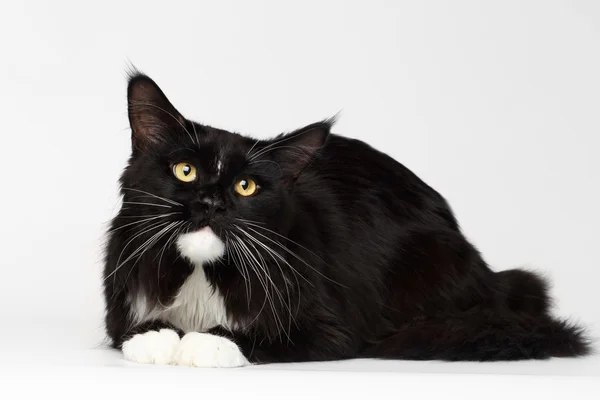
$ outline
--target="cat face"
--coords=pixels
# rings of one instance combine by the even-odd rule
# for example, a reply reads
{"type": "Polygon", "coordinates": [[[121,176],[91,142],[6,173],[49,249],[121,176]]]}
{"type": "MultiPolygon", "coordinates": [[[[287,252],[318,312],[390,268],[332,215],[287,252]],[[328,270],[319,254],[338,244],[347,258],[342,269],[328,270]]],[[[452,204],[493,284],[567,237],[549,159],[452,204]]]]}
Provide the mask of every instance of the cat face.
{"type": "MultiPolygon", "coordinates": [[[[281,135],[272,140],[256,140],[223,130],[201,125],[185,119],[172,105],[157,85],[149,77],[138,75],[131,79],[128,90],[129,119],[132,131],[132,156],[121,180],[124,199],[121,226],[130,216],[133,222],[141,221],[141,228],[152,229],[143,235],[154,234],[147,239],[168,247],[170,239],[188,259],[201,263],[218,258],[226,251],[226,247],[248,239],[247,223],[254,224],[275,232],[284,232],[288,221],[293,218],[294,201],[293,194],[294,185],[304,166],[325,141],[330,129],[330,122],[317,123],[286,135],[281,135]]],[[[130,233],[135,234],[140,231],[134,229],[130,233]]]]}

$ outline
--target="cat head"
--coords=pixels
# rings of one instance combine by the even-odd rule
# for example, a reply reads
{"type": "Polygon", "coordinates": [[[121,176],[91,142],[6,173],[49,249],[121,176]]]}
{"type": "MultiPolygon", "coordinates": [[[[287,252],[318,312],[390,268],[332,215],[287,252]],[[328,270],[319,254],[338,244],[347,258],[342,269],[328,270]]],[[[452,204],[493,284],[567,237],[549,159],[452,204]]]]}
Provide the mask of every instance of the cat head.
{"type": "MultiPolygon", "coordinates": [[[[312,124],[287,134],[282,134],[270,140],[257,140],[234,133],[193,122],[182,115],[171,103],[155,82],[145,75],[137,73],[131,76],[128,87],[128,108],[131,131],[132,154],[120,181],[123,200],[121,227],[129,215],[133,222],[144,221],[141,228],[150,229],[156,240],[172,237],[185,257],[197,263],[214,260],[224,253],[226,245],[249,233],[241,226],[263,227],[275,232],[282,232],[293,213],[295,203],[293,195],[295,184],[303,171],[327,140],[333,121],[329,120],[312,124]]],[[[133,229],[131,235],[140,231],[133,229]]]]}

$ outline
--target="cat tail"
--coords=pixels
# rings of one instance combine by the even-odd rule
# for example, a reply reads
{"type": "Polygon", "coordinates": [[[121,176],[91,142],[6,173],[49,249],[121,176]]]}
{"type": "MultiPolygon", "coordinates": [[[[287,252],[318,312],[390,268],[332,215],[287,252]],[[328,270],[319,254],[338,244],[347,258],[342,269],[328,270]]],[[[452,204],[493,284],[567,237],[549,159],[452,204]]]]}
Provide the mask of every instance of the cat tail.
{"type": "Polygon", "coordinates": [[[438,319],[430,319],[406,324],[386,339],[374,344],[363,355],[369,358],[425,360],[435,359],[451,361],[489,361],[535,359],[544,359],[552,357],[576,357],[590,354],[591,348],[590,341],[585,337],[583,328],[565,321],[559,320],[546,315],[536,316],[505,310],[479,309],[438,319]]]}

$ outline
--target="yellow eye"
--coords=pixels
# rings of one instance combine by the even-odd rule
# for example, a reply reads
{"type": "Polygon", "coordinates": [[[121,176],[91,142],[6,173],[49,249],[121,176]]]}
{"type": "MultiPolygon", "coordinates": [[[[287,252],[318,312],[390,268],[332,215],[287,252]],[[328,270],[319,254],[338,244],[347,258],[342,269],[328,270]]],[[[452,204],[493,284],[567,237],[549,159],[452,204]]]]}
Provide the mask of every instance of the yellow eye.
{"type": "Polygon", "coordinates": [[[173,169],[173,173],[178,180],[185,182],[193,182],[196,178],[196,168],[191,164],[184,162],[174,164],[173,169]]]}
{"type": "Polygon", "coordinates": [[[239,179],[235,184],[235,191],[239,194],[243,196],[249,196],[253,195],[256,191],[258,187],[256,183],[253,179],[249,178],[242,178],[244,179],[239,179]]]}

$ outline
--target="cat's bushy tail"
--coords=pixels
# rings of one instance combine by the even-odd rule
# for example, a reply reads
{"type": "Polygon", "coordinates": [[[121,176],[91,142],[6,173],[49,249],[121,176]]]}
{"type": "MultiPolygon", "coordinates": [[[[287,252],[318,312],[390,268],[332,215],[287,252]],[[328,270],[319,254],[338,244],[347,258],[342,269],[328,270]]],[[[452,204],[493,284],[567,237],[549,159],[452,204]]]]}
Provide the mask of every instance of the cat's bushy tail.
{"type": "Polygon", "coordinates": [[[538,275],[524,270],[515,269],[496,273],[498,289],[497,296],[498,303],[496,307],[477,307],[465,312],[409,323],[399,328],[394,334],[371,347],[367,352],[366,357],[402,359],[438,359],[452,361],[487,361],[502,360],[543,359],[553,357],[574,357],[586,355],[591,352],[591,343],[586,337],[582,327],[564,320],[557,319],[549,314],[550,303],[547,293],[547,283],[538,275]]]}
{"type": "Polygon", "coordinates": [[[501,315],[497,312],[487,311],[478,311],[441,319],[421,321],[406,325],[398,330],[394,335],[376,344],[367,351],[366,357],[402,359],[438,359],[452,361],[482,361],[536,359],[543,359],[551,357],[573,357],[589,354],[590,346],[580,327],[546,316],[538,318],[509,312],[501,315]]]}

